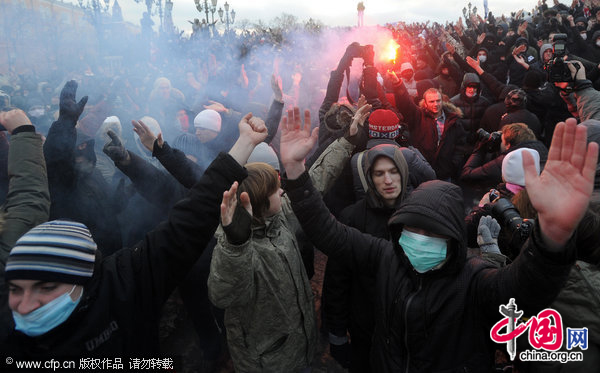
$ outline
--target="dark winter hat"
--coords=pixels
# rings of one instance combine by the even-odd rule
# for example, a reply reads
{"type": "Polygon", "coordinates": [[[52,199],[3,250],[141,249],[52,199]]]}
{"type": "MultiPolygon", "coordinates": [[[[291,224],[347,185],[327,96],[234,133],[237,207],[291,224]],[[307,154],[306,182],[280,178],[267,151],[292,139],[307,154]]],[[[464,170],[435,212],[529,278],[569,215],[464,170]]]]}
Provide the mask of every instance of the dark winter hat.
{"type": "Polygon", "coordinates": [[[587,19],[585,17],[579,16],[581,17],[577,17],[574,19],[574,23],[577,24],[578,22],[582,22],[585,26],[586,28],[588,24],[588,23],[587,19]]]}
{"type": "Polygon", "coordinates": [[[521,45],[526,44],[524,45],[529,46],[529,43],[527,39],[523,37],[518,37],[520,38],[517,38],[514,44],[515,48],[521,45]]]}
{"type": "Polygon", "coordinates": [[[399,118],[393,111],[384,109],[377,109],[371,113],[368,120],[369,122],[369,137],[374,138],[395,139],[399,134],[399,118]]]}
{"type": "Polygon", "coordinates": [[[523,89],[517,88],[519,89],[514,89],[510,91],[507,95],[504,100],[505,106],[506,104],[507,109],[509,108],[513,110],[517,109],[524,109],[527,101],[527,95],[523,89]]]}
{"type": "Polygon", "coordinates": [[[97,247],[87,227],[83,224],[71,221],[55,220],[38,225],[29,231],[18,240],[8,256],[5,272],[5,277],[7,281],[18,279],[23,279],[83,285],[93,276],[95,257],[97,247]]]}

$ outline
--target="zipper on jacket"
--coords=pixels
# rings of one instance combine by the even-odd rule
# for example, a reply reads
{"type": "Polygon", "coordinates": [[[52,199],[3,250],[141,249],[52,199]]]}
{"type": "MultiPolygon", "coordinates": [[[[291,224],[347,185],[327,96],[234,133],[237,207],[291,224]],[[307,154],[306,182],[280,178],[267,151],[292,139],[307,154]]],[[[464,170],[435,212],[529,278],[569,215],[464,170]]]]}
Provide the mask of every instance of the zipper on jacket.
{"type": "Polygon", "coordinates": [[[404,322],[405,336],[404,334],[406,353],[407,353],[406,358],[406,367],[405,372],[409,373],[410,360],[410,356],[408,338],[408,311],[414,297],[421,291],[422,287],[422,277],[418,277],[419,283],[417,290],[409,296],[405,306],[404,315],[404,322]]]}

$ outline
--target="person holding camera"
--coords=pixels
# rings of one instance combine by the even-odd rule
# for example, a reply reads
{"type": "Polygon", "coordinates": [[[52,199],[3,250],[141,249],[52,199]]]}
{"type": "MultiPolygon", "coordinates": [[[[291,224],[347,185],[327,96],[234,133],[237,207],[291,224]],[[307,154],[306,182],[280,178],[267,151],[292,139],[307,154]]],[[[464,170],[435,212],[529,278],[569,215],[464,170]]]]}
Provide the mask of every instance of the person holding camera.
{"type": "Polygon", "coordinates": [[[579,61],[563,61],[570,73],[570,78],[566,77],[560,81],[554,81],[554,85],[566,95],[572,93],[576,99],[577,113],[580,121],[585,121],[591,119],[600,119],[600,92],[593,88],[591,81],[586,78],[584,65],[579,61]]]}
{"type": "Polygon", "coordinates": [[[502,130],[491,134],[482,129],[478,130],[478,142],[473,152],[463,167],[461,174],[461,181],[466,182],[484,190],[491,188],[502,182],[502,163],[507,154],[515,150],[522,148],[531,148],[537,150],[541,157],[543,165],[546,160],[548,151],[544,144],[537,140],[534,134],[528,126],[523,123],[513,123],[502,126],[502,130]],[[495,158],[493,154],[498,154],[495,158]]]}

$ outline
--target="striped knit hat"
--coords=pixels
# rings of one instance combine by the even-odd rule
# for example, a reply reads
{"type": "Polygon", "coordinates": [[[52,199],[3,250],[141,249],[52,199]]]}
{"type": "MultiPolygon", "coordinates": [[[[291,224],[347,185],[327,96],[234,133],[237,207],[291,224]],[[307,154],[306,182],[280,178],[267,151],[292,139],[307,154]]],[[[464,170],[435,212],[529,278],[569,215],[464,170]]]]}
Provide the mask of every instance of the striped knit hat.
{"type": "Polygon", "coordinates": [[[55,220],[38,225],[29,231],[17,241],[8,258],[5,271],[5,277],[7,281],[18,279],[35,280],[83,285],[91,278],[94,270],[95,254],[97,247],[87,227],[83,224],[71,221],[55,220]]]}

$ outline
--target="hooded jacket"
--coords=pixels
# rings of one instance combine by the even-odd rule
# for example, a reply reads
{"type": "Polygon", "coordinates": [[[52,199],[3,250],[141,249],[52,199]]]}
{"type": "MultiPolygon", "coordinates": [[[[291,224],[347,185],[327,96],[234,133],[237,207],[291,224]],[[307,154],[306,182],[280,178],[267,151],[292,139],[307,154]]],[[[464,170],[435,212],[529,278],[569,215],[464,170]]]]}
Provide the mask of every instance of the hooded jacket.
{"type": "MultiPolygon", "coordinates": [[[[408,181],[405,192],[409,193],[423,182],[436,179],[436,175],[434,170],[420,152],[412,146],[407,147],[399,147],[408,166],[408,181]]],[[[351,164],[353,175],[353,181],[356,200],[362,200],[365,196],[365,185],[367,190],[369,185],[365,175],[365,169],[364,156],[367,151],[379,145],[385,144],[389,145],[400,146],[394,140],[386,139],[370,139],[367,143],[366,150],[360,153],[354,154],[351,159],[351,164]]]]}
{"type": "MultiPolygon", "coordinates": [[[[359,267],[353,267],[350,262],[339,260],[328,260],[323,288],[323,306],[325,321],[330,333],[342,338],[349,331],[352,339],[353,347],[352,353],[361,357],[353,356],[352,371],[368,371],[363,362],[369,362],[370,342],[375,322],[372,306],[374,302],[375,277],[373,274],[361,272],[359,267]]],[[[407,188],[409,176],[408,165],[399,146],[391,144],[380,144],[366,151],[364,155],[363,170],[369,188],[365,197],[342,211],[340,215],[340,221],[363,232],[380,238],[389,239],[390,233],[387,226],[387,222],[397,207],[408,194],[407,188]],[[392,207],[385,205],[380,194],[376,190],[371,174],[375,161],[381,157],[386,157],[392,160],[397,167],[401,180],[400,184],[401,192],[396,200],[396,204],[392,207]]]]}
{"type": "Polygon", "coordinates": [[[375,329],[371,354],[372,370],[378,372],[453,372],[457,371],[490,372],[494,362],[493,350],[490,345],[490,328],[503,317],[497,310],[512,297],[526,314],[534,314],[550,304],[564,282],[574,260],[574,240],[569,241],[563,253],[548,253],[540,240],[539,226],[535,227],[532,237],[525,245],[519,258],[503,269],[493,268],[492,264],[475,257],[467,258],[462,191],[458,186],[440,181],[429,181],[418,187],[401,205],[389,222],[392,241],[376,238],[339,223],[329,213],[305,173],[295,180],[284,180],[295,212],[305,231],[317,247],[332,258],[340,257],[353,262],[363,270],[376,275],[375,329]],[[441,268],[419,274],[414,271],[398,242],[402,227],[408,223],[448,237],[448,259],[441,268]]]}
{"type": "MultiPolygon", "coordinates": [[[[522,86],[523,80],[528,70],[526,69],[515,60],[513,56],[509,53],[506,58],[508,65],[508,81],[510,84],[514,84],[518,86],[522,86]]],[[[536,62],[537,58],[535,54],[537,54],[537,50],[535,50],[529,46],[529,42],[527,38],[522,37],[518,37],[515,42],[514,45],[515,48],[523,44],[525,44],[527,47],[526,51],[521,54],[525,62],[530,65],[536,62]]]]}
{"type": "Polygon", "coordinates": [[[463,78],[459,94],[451,98],[452,104],[461,109],[463,116],[460,120],[465,130],[469,133],[474,133],[480,126],[480,121],[487,107],[491,104],[485,97],[481,96],[482,85],[478,75],[474,73],[466,73],[463,78]],[[472,84],[478,84],[477,95],[473,97],[467,97],[465,92],[468,85],[472,84]]]}

